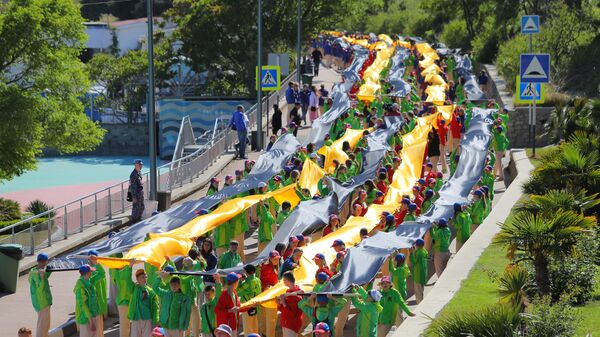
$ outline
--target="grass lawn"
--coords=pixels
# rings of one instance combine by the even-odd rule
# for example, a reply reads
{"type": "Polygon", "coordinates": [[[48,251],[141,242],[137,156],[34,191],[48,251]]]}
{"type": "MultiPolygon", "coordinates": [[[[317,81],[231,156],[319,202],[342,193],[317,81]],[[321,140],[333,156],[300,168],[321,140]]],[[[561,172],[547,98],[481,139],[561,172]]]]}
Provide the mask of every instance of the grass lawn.
{"type": "Polygon", "coordinates": [[[579,327],[577,331],[577,336],[600,336],[600,319],[598,319],[600,316],[600,267],[597,267],[596,280],[597,281],[595,290],[593,295],[594,299],[583,306],[576,308],[579,310],[582,320],[579,327]]]}
{"type": "Polygon", "coordinates": [[[556,147],[558,145],[551,145],[541,148],[536,148],[536,157],[532,159],[532,148],[526,148],[526,153],[530,160],[533,166],[537,168],[541,163],[540,159],[541,155],[542,155],[548,152],[552,149],[556,147]]]}

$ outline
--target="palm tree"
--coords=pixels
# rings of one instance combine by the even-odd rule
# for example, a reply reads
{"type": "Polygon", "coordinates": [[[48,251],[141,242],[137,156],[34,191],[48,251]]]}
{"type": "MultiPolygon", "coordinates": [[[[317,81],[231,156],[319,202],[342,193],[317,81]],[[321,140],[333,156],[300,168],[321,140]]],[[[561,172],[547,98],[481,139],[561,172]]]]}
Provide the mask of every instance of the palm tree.
{"type": "Polygon", "coordinates": [[[595,218],[587,217],[569,210],[559,210],[555,213],[550,215],[536,214],[526,211],[517,214],[512,222],[502,224],[500,232],[495,239],[496,242],[507,246],[509,258],[514,259],[517,254],[525,255],[518,261],[531,260],[534,266],[537,291],[544,296],[550,293],[549,273],[548,266],[550,257],[563,257],[571,255],[575,250],[576,245],[581,233],[591,228],[595,223],[595,218]]]}
{"type": "Polygon", "coordinates": [[[529,274],[526,270],[521,268],[516,265],[509,265],[502,275],[496,278],[499,284],[498,291],[500,297],[499,302],[505,304],[510,304],[522,310],[529,305],[529,299],[526,293],[528,289],[531,285],[529,279],[529,274]]]}
{"type": "Polygon", "coordinates": [[[592,213],[593,208],[600,204],[600,198],[598,198],[598,194],[586,195],[587,191],[583,189],[573,192],[563,189],[561,190],[551,190],[543,195],[531,195],[529,200],[524,201],[517,206],[516,210],[521,212],[526,211],[536,214],[550,215],[559,209],[570,210],[574,212],[589,215],[592,213]]]}

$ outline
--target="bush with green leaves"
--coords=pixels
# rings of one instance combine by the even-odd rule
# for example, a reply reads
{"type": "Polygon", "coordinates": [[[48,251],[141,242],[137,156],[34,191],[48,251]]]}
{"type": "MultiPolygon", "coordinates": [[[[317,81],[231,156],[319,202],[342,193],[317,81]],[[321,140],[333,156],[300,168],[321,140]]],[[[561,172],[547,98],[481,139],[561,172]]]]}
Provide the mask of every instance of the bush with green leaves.
{"type": "Polygon", "coordinates": [[[446,44],[450,48],[460,48],[465,51],[470,50],[471,48],[470,42],[465,21],[461,19],[454,19],[444,26],[444,30],[442,32],[440,36],[440,40],[446,44]]]}
{"type": "Polygon", "coordinates": [[[529,311],[523,315],[524,323],[524,327],[523,336],[538,337],[544,337],[548,336],[557,337],[570,337],[576,335],[576,330],[580,321],[577,310],[568,305],[567,299],[553,304],[549,297],[545,297],[535,300],[529,311]]]}
{"type": "MultiPolygon", "coordinates": [[[[26,210],[26,211],[31,213],[35,215],[41,214],[53,208],[41,200],[39,199],[35,199],[30,202],[26,210]]],[[[52,216],[52,214],[49,215],[52,216]]]]}
{"type": "Polygon", "coordinates": [[[21,218],[22,214],[21,215],[20,205],[17,201],[9,200],[11,199],[0,198],[0,221],[9,221],[19,219],[21,218]]]}
{"type": "Polygon", "coordinates": [[[516,337],[521,323],[521,318],[519,309],[511,305],[496,304],[488,307],[449,313],[433,320],[426,333],[427,336],[436,337],[462,337],[467,336],[490,337],[516,337]]]}

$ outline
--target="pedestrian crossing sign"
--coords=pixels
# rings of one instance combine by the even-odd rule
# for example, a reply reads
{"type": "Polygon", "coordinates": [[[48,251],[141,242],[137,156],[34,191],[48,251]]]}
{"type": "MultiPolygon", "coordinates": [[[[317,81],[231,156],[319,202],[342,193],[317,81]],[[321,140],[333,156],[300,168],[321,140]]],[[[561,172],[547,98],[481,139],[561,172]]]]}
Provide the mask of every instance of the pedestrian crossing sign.
{"type": "Polygon", "coordinates": [[[526,34],[532,34],[539,33],[540,30],[539,25],[539,16],[537,15],[525,15],[521,17],[521,33],[526,34]]]}
{"type": "Polygon", "coordinates": [[[534,96],[536,103],[544,103],[545,98],[544,95],[544,84],[542,83],[520,82],[520,76],[517,76],[516,87],[518,89],[518,93],[515,96],[515,103],[520,104],[528,104],[533,103],[534,96]]]}
{"type": "Polygon", "coordinates": [[[520,77],[523,82],[540,83],[548,83],[550,76],[550,54],[520,54],[520,77]]]}
{"type": "MultiPolygon", "coordinates": [[[[281,73],[280,66],[261,66],[261,72],[260,79],[263,92],[264,91],[275,91],[280,89],[280,75],[281,73]]],[[[257,77],[256,86],[258,91],[258,82],[259,78],[257,77]]],[[[258,67],[256,67],[256,74],[258,74],[258,67]]]]}

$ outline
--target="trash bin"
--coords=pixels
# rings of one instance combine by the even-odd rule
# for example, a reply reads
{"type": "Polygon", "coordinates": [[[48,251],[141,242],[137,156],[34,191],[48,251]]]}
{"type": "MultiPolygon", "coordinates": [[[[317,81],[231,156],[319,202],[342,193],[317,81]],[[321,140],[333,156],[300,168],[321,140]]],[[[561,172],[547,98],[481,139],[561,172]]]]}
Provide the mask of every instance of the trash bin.
{"type": "Polygon", "coordinates": [[[308,84],[310,88],[311,85],[312,87],[312,83],[314,75],[310,73],[303,73],[302,76],[302,84],[308,84]]]}
{"type": "MultiPolygon", "coordinates": [[[[258,141],[257,137],[258,135],[258,131],[252,131],[251,134],[251,147],[252,151],[257,151],[258,149],[258,141]]],[[[262,131],[262,136],[263,144],[260,145],[262,145],[261,148],[264,148],[264,144],[266,135],[266,131],[262,131]]]]}
{"type": "Polygon", "coordinates": [[[158,212],[162,212],[170,208],[171,206],[171,191],[157,191],[158,206],[157,207],[158,212]]]}
{"type": "Polygon", "coordinates": [[[4,245],[0,245],[0,270],[3,270],[0,274],[0,290],[3,292],[16,293],[17,285],[19,270],[19,261],[23,259],[23,246],[16,244],[6,244],[4,245]]]}

